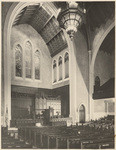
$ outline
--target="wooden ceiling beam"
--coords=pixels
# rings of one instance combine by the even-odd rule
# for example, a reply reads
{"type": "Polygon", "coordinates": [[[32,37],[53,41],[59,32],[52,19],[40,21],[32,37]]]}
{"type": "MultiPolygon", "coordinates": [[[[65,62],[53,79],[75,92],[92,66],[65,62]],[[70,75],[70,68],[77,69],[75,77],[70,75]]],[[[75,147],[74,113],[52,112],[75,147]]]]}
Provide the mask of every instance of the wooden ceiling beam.
{"type": "Polygon", "coordinates": [[[53,14],[46,22],[39,32],[41,32],[50,21],[54,16],[53,14]]]}
{"type": "MultiPolygon", "coordinates": [[[[42,6],[40,5],[35,5],[35,11],[34,9],[32,16],[31,14],[31,18],[33,18],[34,18],[35,14],[37,13],[40,8],[42,8],[42,6]]],[[[32,20],[33,19],[29,19],[31,20],[28,22],[31,26],[32,22],[31,24],[32,20]]]]}
{"type": "Polygon", "coordinates": [[[27,10],[27,7],[24,8],[23,11],[21,11],[21,13],[19,13],[19,15],[18,14],[16,18],[18,17],[17,23],[20,24],[21,18],[23,18],[23,16],[24,16],[25,12],[27,10]],[[19,16],[19,17],[18,16],[19,16]]]}
{"type": "Polygon", "coordinates": [[[55,38],[62,30],[58,31],[48,42],[45,43],[47,44],[55,38]]]}
{"type": "Polygon", "coordinates": [[[53,57],[63,50],[68,47],[67,43],[63,44],[65,45],[61,45],[63,46],[61,47],[55,51],[51,54],[51,57],[53,57]]]}

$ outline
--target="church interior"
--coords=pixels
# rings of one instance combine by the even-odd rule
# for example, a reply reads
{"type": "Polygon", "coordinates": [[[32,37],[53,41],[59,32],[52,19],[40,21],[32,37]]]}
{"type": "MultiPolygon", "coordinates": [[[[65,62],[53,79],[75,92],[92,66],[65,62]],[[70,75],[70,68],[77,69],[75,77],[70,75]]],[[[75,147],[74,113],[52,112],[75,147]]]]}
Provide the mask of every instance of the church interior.
{"type": "Polygon", "coordinates": [[[2,141],[1,148],[10,149],[60,149],[114,149],[114,135],[115,101],[115,2],[84,2],[56,2],[32,2],[1,2],[2,16],[2,40],[1,63],[1,68],[2,72],[1,77],[1,139],[2,141]]]}

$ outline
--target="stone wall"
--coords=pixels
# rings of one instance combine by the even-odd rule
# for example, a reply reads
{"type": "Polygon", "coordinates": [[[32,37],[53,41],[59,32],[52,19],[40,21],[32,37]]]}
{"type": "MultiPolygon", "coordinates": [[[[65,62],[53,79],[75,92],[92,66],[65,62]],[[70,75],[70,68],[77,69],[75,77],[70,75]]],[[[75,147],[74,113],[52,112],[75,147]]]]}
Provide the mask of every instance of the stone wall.
{"type": "MultiPolygon", "coordinates": [[[[49,88],[49,90],[52,86],[52,61],[48,48],[45,43],[41,37],[31,26],[26,24],[21,24],[23,25],[19,25],[12,28],[11,39],[11,47],[12,59],[11,57],[12,63],[12,67],[11,71],[12,73],[11,77],[12,83],[10,84],[15,85],[28,86],[32,87],[45,88],[49,88]],[[15,60],[14,55],[15,57],[14,53],[15,49],[14,45],[19,43],[22,47],[24,51],[25,43],[25,42],[29,40],[32,44],[32,50],[33,54],[31,55],[34,55],[35,50],[39,50],[40,52],[40,81],[30,79],[30,80],[24,78],[21,80],[16,79],[14,74],[14,58],[15,60]]],[[[34,61],[33,59],[32,61],[34,61]]]]}
{"type": "Polygon", "coordinates": [[[111,55],[107,53],[102,52],[104,51],[99,51],[96,58],[94,69],[94,78],[97,76],[99,76],[101,85],[102,85],[109,80],[109,79],[114,78],[114,54],[111,55]]]}

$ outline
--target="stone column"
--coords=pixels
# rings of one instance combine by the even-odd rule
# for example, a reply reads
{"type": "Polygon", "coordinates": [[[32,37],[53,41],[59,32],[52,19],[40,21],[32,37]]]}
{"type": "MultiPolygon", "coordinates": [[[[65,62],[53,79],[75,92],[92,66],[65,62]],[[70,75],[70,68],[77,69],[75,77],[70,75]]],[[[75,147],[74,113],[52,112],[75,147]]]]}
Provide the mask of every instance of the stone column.
{"type": "Polygon", "coordinates": [[[88,120],[91,120],[92,119],[93,109],[93,101],[92,97],[93,89],[93,76],[92,71],[90,66],[91,66],[92,52],[91,50],[88,51],[89,65],[89,69],[88,67],[89,71],[88,69],[89,73],[89,86],[88,99],[88,120]]]}
{"type": "Polygon", "coordinates": [[[70,89],[70,104],[69,102],[70,108],[70,116],[72,119],[72,124],[75,125],[76,123],[76,106],[77,96],[77,92],[78,92],[76,87],[77,79],[77,74],[76,63],[77,65],[75,54],[75,46],[74,41],[70,39],[66,32],[64,31],[65,36],[67,41],[69,52],[69,76],[70,82],[69,80],[70,86],[69,85],[70,89]]]}
{"type": "Polygon", "coordinates": [[[89,120],[94,119],[94,102],[93,98],[94,86],[94,69],[91,65],[90,67],[89,74],[89,95],[90,109],[90,115],[89,120]]]}
{"type": "Polygon", "coordinates": [[[7,50],[7,46],[5,51],[5,46],[4,49],[4,97],[5,111],[5,117],[4,122],[5,120],[5,126],[9,125],[7,126],[10,127],[11,113],[11,59],[10,54],[11,56],[10,50],[10,46],[9,49],[9,53],[7,50]]]}

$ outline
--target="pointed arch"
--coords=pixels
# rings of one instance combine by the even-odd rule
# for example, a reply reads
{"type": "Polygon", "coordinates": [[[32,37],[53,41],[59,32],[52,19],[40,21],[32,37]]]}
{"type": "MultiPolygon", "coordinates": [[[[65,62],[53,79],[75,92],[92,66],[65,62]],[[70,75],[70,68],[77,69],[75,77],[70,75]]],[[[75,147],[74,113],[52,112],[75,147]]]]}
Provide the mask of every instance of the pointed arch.
{"type": "MultiPolygon", "coordinates": [[[[4,58],[2,58],[4,63],[4,82],[3,80],[4,84],[4,115],[6,111],[7,106],[8,108],[8,127],[10,127],[11,113],[11,61],[10,63],[11,56],[10,49],[11,51],[10,47],[11,49],[10,39],[12,26],[15,18],[22,9],[27,6],[31,4],[31,5],[35,3],[36,2],[31,2],[27,3],[27,2],[22,3],[20,2],[16,2],[12,4],[7,13],[6,18],[4,23],[3,36],[3,40],[4,54],[4,58]]],[[[51,10],[53,15],[56,16],[57,16],[57,10],[53,3],[49,3],[47,2],[46,4],[49,9],[51,10]]],[[[3,116],[3,123],[4,127],[6,125],[5,123],[5,119],[3,116]]]]}
{"type": "Polygon", "coordinates": [[[15,48],[15,76],[18,77],[22,77],[22,73],[23,67],[22,69],[23,65],[23,64],[22,60],[23,62],[22,57],[22,46],[21,48],[20,44],[17,44],[15,48]]]}
{"type": "Polygon", "coordinates": [[[62,66],[63,68],[62,63],[62,57],[60,56],[58,60],[58,64],[59,76],[59,81],[62,80],[62,70],[63,72],[62,66]]]}
{"type": "Polygon", "coordinates": [[[53,82],[54,84],[57,80],[57,64],[55,59],[53,62],[53,82]]]}
{"type": "Polygon", "coordinates": [[[34,69],[35,75],[35,79],[40,80],[40,54],[39,50],[36,50],[34,54],[34,69]]]}
{"type": "Polygon", "coordinates": [[[67,51],[64,56],[64,75],[65,73],[64,77],[67,78],[69,77],[69,55],[67,51]]]}
{"type": "Polygon", "coordinates": [[[85,121],[85,106],[82,104],[79,108],[79,121],[80,123],[84,123],[85,121]]]}
{"type": "Polygon", "coordinates": [[[27,78],[31,78],[32,76],[32,45],[30,41],[27,41],[25,44],[25,77],[27,78]]]}
{"type": "Polygon", "coordinates": [[[100,80],[99,76],[96,76],[95,79],[95,85],[100,86],[100,80]]]}

